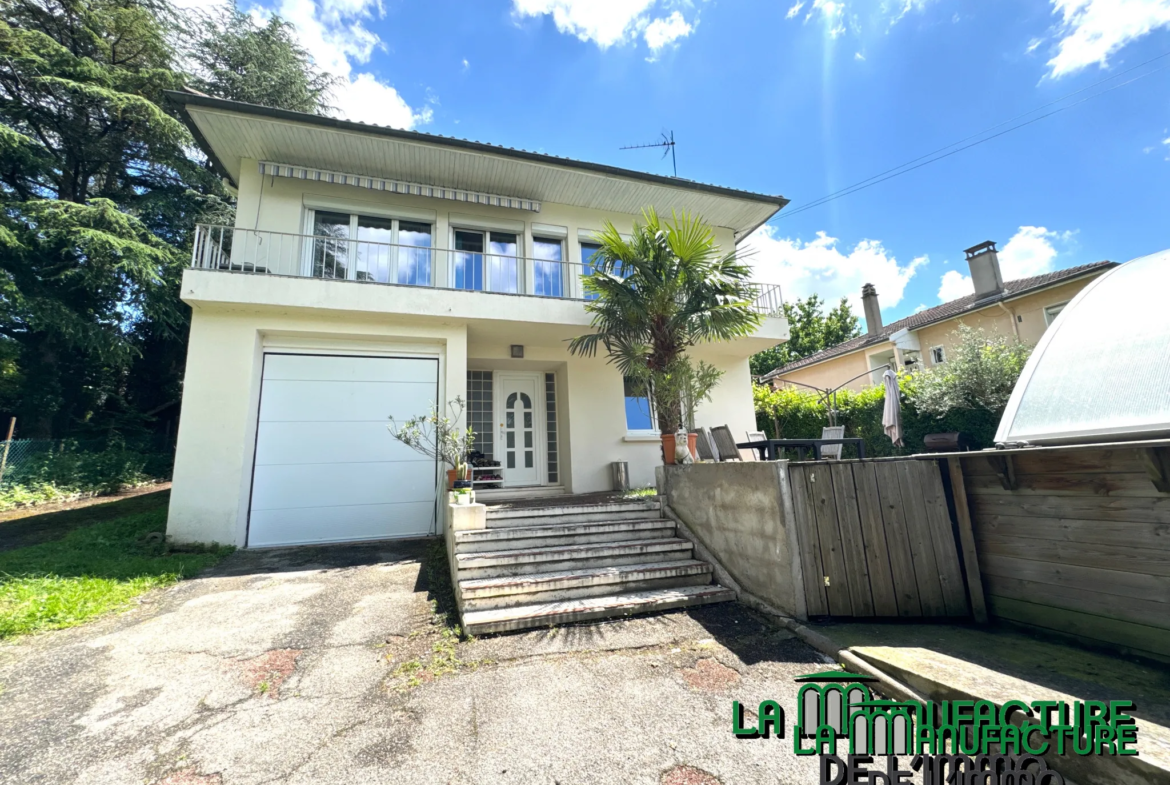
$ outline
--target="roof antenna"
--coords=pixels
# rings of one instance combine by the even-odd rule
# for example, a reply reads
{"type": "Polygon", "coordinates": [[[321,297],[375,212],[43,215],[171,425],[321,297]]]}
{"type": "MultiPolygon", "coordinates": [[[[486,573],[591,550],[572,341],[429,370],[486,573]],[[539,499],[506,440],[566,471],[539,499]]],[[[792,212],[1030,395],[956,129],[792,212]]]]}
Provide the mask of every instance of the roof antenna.
{"type": "Polygon", "coordinates": [[[675,156],[675,142],[672,130],[668,132],[662,132],[660,141],[648,144],[625,146],[618,149],[624,150],[654,148],[663,148],[663,159],[669,153],[672,159],[672,164],[674,175],[677,179],[677,162],[675,156]]]}

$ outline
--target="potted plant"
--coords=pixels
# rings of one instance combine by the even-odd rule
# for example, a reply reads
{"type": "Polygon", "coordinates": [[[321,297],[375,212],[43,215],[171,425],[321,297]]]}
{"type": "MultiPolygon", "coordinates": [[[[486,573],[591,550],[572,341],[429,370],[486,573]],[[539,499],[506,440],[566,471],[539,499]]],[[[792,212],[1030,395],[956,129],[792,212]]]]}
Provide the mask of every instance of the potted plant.
{"type": "Polygon", "coordinates": [[[475,435],[471,427],[463,428],[457,424],[462,420],[465,405],[461,398],[457,397],[446,405],[448,414],[444,415],[437,405],[433,403],[428,414],[410,418],[400,425],[391,416],[388,428],[393,438],[422,454],[435,459],[448,467],[448,488],[454,488],[459,481],[470,483],[470,468],[467,462],[467,456],[474,444],[475,435]]]}
{"type": "MultiPolygon", "coordinates": [[[[664,419],[657,408],[658,401],[676,402],[680,419],[677,432],[661,433],[664,462],[670,465],[676,463],[676,434],[684,429],[692,432],[695,427],[695,411],[701,402],[710,400],[711,395],[724,373],[704,361],[695,363],[684,353],[673,360],[666,371],[660,372],[642,366],[634,369],[632,378],[645,392],[651,406],[651,412],[657,422],[661,423],[664,419]]],[[[697,433],[688,433],[687,447],[692,457],[697,459],[697,433]]]]}
{"type": "Polygon", "coordinates": [[[624,376],[642,380],[651,402],[663,442],[665,460],[673,463],[675,433],[682,425],[693,425],[693,407],[711,393],[720,373],[707,364],[691,365],[685,350],[703,342],[731,340],[753,334],[763,319],[754,306],[759,287],[748,280],[752,270],[734,250],[721,251],[709,226],[686,213],[662,220],[653,209],[647,209],[627,239],[609,221],[595,239],[600,246],[591,259],[593,272],[584,278],[585,293],[593,298],[585,304],[594,332],[573,338],[568,347],[572,354],[591,357],[603,346],[610,360],[624,376]]]}

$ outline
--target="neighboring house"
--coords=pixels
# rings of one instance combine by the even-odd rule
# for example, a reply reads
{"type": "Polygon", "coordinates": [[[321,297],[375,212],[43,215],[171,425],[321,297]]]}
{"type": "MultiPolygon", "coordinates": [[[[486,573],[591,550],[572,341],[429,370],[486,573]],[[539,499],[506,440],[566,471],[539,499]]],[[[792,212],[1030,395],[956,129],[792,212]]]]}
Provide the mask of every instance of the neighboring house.
{"type": "Polygon", "coordinates": [[[760,379],[776,388],[789,384],[824,389],[846,388],[857,390],[879,383],[884,366],[907,370],[926,368],[945,363],[960,323],[1034,346],[1061,310],[1074,296],[1094,279],[1116,266],[1116,262],[1102,261],[1007,282],[1002,279],[995,243],[989,241],[966,250],[975,293],[931,308],[886,326],[882,324],[876,289],[868,283],[861,290],[867,333],[764,374],[760,379]]]}
{"type": "MultiPolygon", "coordinates": [[[[477,449],[502,465],[477,472],[481,494],[592,492],[610,488],[612,461],[628,462],[633,484],[651,485],[661,448],[644,400],[630,395],[623,379],[605,359],[570,357],[566,341],[590,329],[580,277],[590,272],[593,237],[606,220],[629,232],[643,209],[689,211],[711,224],[723,248],[730,248],[783,207],[784,199],[495,146],[225,101],[188,93],[171,93],[195,137],[218,171],[239,191],[235,227],[198,227],[191,268],[183,276],[181,297],[193,310],[168,530],[175,539],[261,546],[424,535],[438,531],[442,468],[396,442],[386,430],[392,416],[400,422],[459,396],[467,401],[466,422],[477,432],[477,449]]],[[[788,338],[776,287],[758,287],[757,308],[767,317],[752,337],[698,347],[693,354],[725,371],[723,381],[697,415],[702,425],[729,424],[736,434],[755,428],[748,357],[788,338]]]]}

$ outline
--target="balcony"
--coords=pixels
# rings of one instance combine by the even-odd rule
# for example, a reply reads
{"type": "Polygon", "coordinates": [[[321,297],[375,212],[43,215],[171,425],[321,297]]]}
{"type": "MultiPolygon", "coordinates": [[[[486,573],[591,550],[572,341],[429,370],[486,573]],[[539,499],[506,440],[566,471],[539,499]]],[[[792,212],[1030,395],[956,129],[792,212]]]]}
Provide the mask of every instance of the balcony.
{"type": "MultiPolygon", "coordinates": [[[[593,271],[589,265],[557,259],[527,257],[431,247],[427,245],[373,242],[317,235],[304,235],[201,224],[196,227],[191,269],[266,275],[352,281],[359,283],[475,291],[581,301],[591,299],[582,286],[582,278],[593,271]]],[[[781,287],[774,284],[752,284],[755,291],[752,308],[763,316],[782,315],[781,287]]]]}

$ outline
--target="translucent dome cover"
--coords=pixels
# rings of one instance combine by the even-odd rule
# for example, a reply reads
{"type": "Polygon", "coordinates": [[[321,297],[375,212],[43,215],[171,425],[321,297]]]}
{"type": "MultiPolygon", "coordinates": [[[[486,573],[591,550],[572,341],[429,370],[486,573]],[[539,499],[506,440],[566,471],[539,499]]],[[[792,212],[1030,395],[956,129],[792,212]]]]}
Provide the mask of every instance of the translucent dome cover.
{"type": "Polygon", "coordinates": [[[1040,444],[1094,442],[1170,436],[1170,249],[1122,264],[1089,284],[1062,311],[1035,348],[1012,393],[996,435],[997,444],[1029,443],[1040,444]]]}

